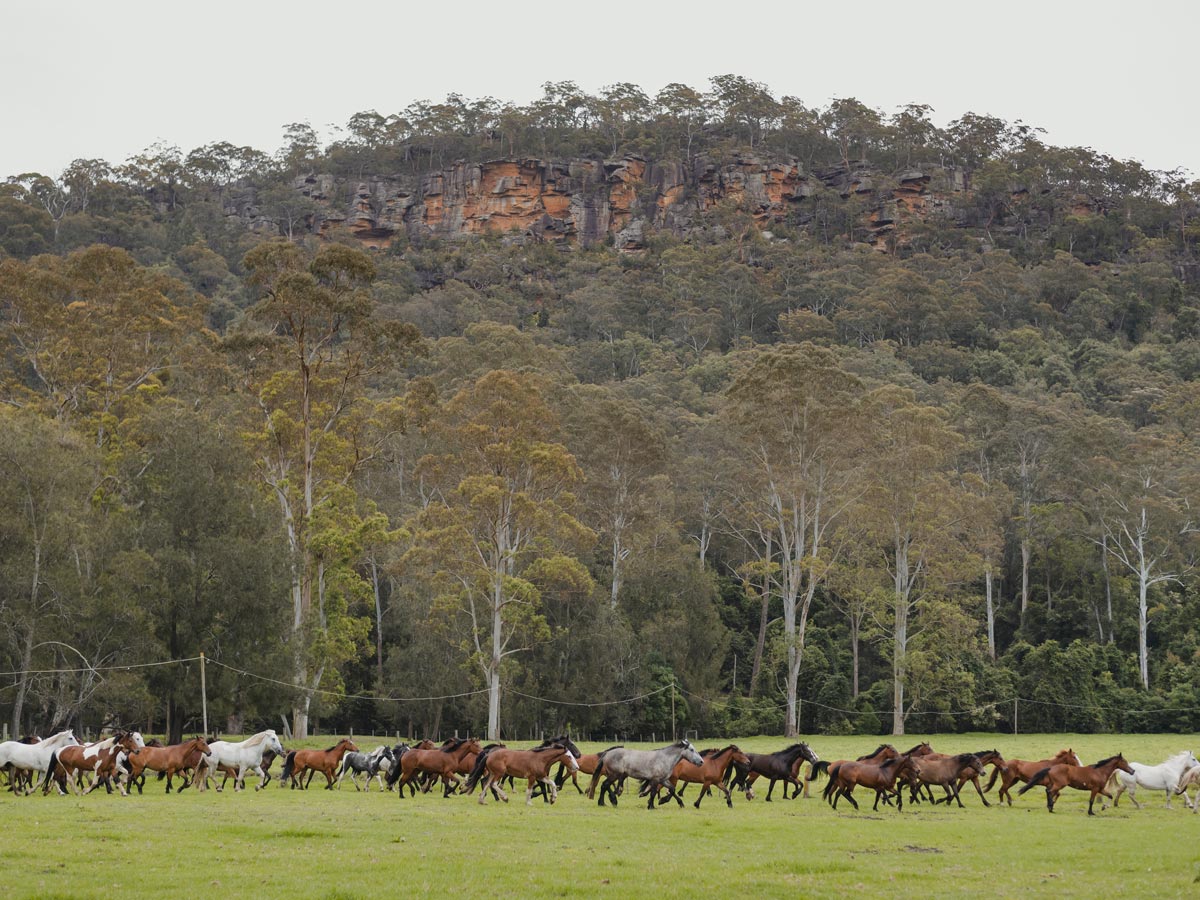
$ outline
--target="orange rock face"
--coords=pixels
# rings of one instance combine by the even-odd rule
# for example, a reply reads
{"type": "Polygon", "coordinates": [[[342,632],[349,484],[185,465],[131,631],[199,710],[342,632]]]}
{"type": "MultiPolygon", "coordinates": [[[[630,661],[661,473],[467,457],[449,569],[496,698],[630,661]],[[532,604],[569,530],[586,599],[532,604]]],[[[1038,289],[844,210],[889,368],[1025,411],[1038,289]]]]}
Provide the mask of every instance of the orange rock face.
{"type": "MultiPolygon", "coordinates": [[[[387,247],[398,232],[454,237],[496,232],[527,238],[585,244],[610,241],[620,248],[639,249],[643,235],[658,229],[684,233],[720,204],[737,206],[764,227],[790,220],[802,225],[806,215],[804,201],[821,189],[831,189],[844,197],[856,195],[875,201],[863,221],[877,247],[908,218],[931,215],[931,173],[907,171],[888,179],[889,189],[875,187],[881,176],[862,165],[808,174],[795,161],[771,161],[747,156],[722,164],[706,159],[654,162],[633,156],[611,161],[578,160],[562,163],[531,159],[503,159],[480,163],[459,163],[416,179],[377,179],[356,185],[348,205],[336,210],[328,198],[339,191],[332,176],[308,176],[296,188],[322,205],[316,228],[324,235],[333,227],[345,227],[368,247],[387,247]]],[[[947,170],[937,172],[938,187],[953,193],[964,191],[962,174],[947,170]]]]}

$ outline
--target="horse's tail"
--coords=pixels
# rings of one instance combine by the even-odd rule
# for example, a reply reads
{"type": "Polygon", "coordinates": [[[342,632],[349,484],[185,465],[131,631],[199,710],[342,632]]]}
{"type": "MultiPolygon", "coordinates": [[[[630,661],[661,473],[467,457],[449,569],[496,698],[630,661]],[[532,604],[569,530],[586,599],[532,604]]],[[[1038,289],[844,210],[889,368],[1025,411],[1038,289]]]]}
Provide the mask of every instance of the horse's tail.
{"type": "Polygon", "coordinates": [[[1001,768],[1000,764],[993,767],[990,779],[984,789],[984,794],[990,791],[994,785],[1000,773],[1001,768]]]}
{"type": "Polygon", "coordinates": [[[1018,796],[1022,795],[1033,787],[1040,783],[1050,771],[1050,766],[1039,771],[1030,779],[1026,785],[1019,789],[1018,796]]]}
{"type": "Polygon", "coordinates": [[[281,784],[292,775],[295,764],[295,757],[297,751],[293,750],[288,753],[280,776],[281,784]]]}
{"type": "Polygon", "coordinates": [[[473,793],[475,788],[483,778],[486,771],[486,762],[492,748],[481,751],[477,756],[474,765],[468,777],[460,789],[461,793],[469,795],[473,793]]]}
{"type": "MultiPolygon", "coordinates": [[[[57,752],[56,751],[51,754],[48,764],[45,778],[40,786],[44,795],[48,793],[51,782],[54,780],[54,774],[57,768],[58,764],[57,752]]],[[[9,778],[13,778],[15,775],[15,768],[9,778]]]]}
{"type": "Polygon", "coordinates": [[[809,773],[805,780],[811,782],[818,779],[821,774],[829,775],[829,760],[822,760],[810,765],[809,773]]]}
{"type": "Polygon", "coordinates": [[[826,801],[830,801],[836,785],[839,772],[841,768],[840,764],[828,770],[829,780],[823,791],[822,796],[826,801]]]}

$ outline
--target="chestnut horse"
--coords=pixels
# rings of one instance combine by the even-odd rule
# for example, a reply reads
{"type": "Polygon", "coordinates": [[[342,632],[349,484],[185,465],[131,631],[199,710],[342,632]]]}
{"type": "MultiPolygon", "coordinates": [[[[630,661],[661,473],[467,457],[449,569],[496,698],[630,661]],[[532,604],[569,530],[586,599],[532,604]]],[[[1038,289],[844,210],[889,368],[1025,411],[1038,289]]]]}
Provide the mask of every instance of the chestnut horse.
{"type": "Polygon", "coordinates": [[[525,778],[528,782],[526,794],[526,805],[532,805],[532,797],[535,785],[542,784],[549,792],[549,803],[554,804],[557,799],[557,787],[549,776],[550,768],[557,763],[564,763],[570,770],[576,767],[575,757],[564,744],[554,744],[527,750],[513,750],[503,747],[495,747],[488,753],[484,762],[487,773],[478,803],[485,804],[489,789],[499,799],[508,802],[508,796],[499,786],[505,777],[525,778]]]}
{"type": "Polygon", "coordinates": [[[413,782],[419,774],[429,774],[444,781],[446,786],[442,797],[447,798],[464,781],[458,773],[459,766],[466,755],[480,753],[481,747],[478,741],[472,738],[452,739],[440,748],[426,750],[412,749],[403,754],[400,760],[399,796],[403,798],[403,788],[413,782]]]}
{"type": "Polygon", "coordinates": [[[346,752],[357,752],[359,748],[349,738],[345,738],[326,750],[296,750],[288,753],[280,776],[281,782],[289,779],[291,788],[307,789],[316,773],[321,772],[327,779],[326,789],[332,789],[335,783],[334,776],[346,752]],[[307,781],[303,776],[307,770],[307,781]]]}
{"type": "Polygon", "coordinates": [[[1080,759],[1071,748],[1061,749],[1053,758],[1036,761],[1032,761],[1010,758],[1001,766],[994,768],[991,778],[984,790],[987,792],[991,790],[999,775],[1002,779],[998,798],[1002,800],[1007,799],[1008,805],[1012,805],[1011,787],[1018,782],[1026,782],[1043,769],[1059,764],[1069,764],[1082,767],[1080,759]]]}
{"type": "Polygon", "coordinates": [[[1105,788],[1114,771],[1120,770],[1133,775],[1132,769],[1120,753],[1090,766],[1076,766],[1068,764],[1059,764],[1040,770],[1018,792],[1018,797],[1039,784],[1045,785],[1048,811],[1053,813],[1056,800],[1063,789],[1069,786],[1078,790],[1090,791],[1088,815],[1094,815],[1093,806],[1097,796],[1112,798],[1105,788]]]}
{"type": "Polygon", "coordinates": [[[131,781],[140,777],[146,769],[154,770],[165,776],[167,781],[166,792],[170,794],[174,775],[185,772],[188,757],[198,753],[207,755],[210,749],[204,738],[197,737],[184,743],[162,747],[144,746],[128,751],[127,758],[131,781]]]}
{"type": "Polygon", "coordinates": [[[749,757],[735,745],[730,745],[722,749],[711,748],[700,752],[703,765],[697,766],[682,757],[674,768],[670,778],[670,784],[673,789],[678,782],[695,783],[702,786],[694,807],[699,809],[703,798],[715,786],[724,793],[728,807],[732,808],[732,791],[726,786],[727,775],[734,764],[749,765],[749,757]]]}

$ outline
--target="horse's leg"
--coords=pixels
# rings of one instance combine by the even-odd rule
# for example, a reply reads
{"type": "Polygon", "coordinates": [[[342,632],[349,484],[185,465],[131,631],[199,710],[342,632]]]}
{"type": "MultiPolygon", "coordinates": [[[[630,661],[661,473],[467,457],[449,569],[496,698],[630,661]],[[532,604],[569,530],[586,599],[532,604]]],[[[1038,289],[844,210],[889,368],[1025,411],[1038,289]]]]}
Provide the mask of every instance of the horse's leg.
{"type": "Polygon", "coordinates": [[[976,789],[984,806],[990,808],[990,804],[984,795],[984,792],[979,782],[979,776],[973,776],[970,780],[976,789]]]}
{"type": "Polygon", "coordinates": [[[842,794],[853,806],[857,810],[859,809],[859,805],[855,800],[852,795],[853,786],[842,789],[842,794]]]}
{"type": "Polygon", "coordinates": [[[768,792],[765,799],[766,802],[771,802],[771,797],[775,783],[776,783],[776,779],[772,778],[769,783],[768,792]]]}

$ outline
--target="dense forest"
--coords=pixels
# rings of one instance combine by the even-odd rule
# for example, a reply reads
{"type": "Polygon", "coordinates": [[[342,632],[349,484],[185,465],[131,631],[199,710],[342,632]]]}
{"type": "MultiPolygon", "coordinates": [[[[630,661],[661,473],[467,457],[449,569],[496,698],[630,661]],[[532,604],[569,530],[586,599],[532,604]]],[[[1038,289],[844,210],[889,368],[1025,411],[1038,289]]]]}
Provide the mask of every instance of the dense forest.
{"type": "MultiPolygon", "coordinates": [[[[627,83],[591,95],[564,81],[525,106],[451,96],[390,115],[359,112],[327,146],[307,124],[288,125],[276,154],[219,142],[189,151],[159,145],[121,164],[79,159],[58,176],[23,173],[0,186],[0,712],[12,732],[127,723],[176,736],[200,728],[199,652],[206,653],[209,720],[233,733],[287,722],[292,730],[618,734],[866,733],[949,730],[1189,731],[1200,729],[1200,601],[1193,499],[1200,499],[1200,182],[1085,149],[1048,146],[1036,128],[970,112],[940,129],[922,104],[886,113],[847,98],[817,109],[730,74],[700,90],[674,83],[653,97],[627,83]],[[334,214],[368,178],[415,184],[446,167],[502,159],[597,162],[626,158],[680,169],[677,196],[694,199],[687,221],[649,216],[636,244],[493,227],[468,236],[409,226],[372,243],[334,214]],[[749,157],[812,176],[812,188],[771,210],[738,193],[701,197],[697,175],[749,157]],[[958,188],[893,215],[888,205],[915,171],[951,173],[958,188]],[[335,187],[332,199],[302,188],[323,178],[335,187]]],[[[661,208],[648,182],[635,202],[661,208]]]]}

